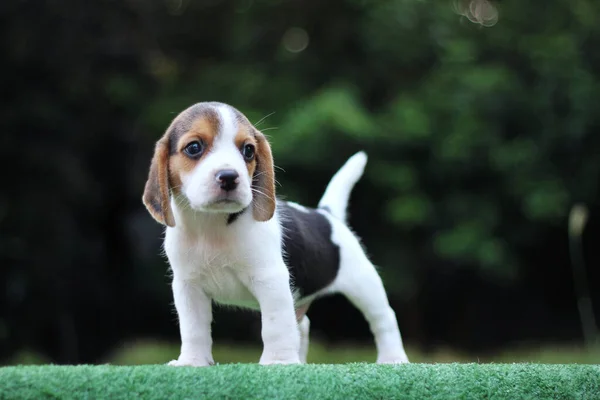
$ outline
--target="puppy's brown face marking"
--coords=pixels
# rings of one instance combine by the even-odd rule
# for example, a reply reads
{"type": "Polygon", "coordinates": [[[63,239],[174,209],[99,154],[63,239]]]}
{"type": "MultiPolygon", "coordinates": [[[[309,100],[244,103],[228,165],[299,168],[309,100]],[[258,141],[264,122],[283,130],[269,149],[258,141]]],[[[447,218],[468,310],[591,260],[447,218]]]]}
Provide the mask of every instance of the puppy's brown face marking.
{"type": "Polygon", "coordinates": [[[240,121],[238,130],[235,139],[235,145],[240,151],[246,163],[248,176],[252,181],[256,168],[256,159],[255,155],[257,143],[252,127],[242,121],[240,121]]]}
{"type": "Polygon", "coordinates": [[[205,112],[194,119],[190,127],[187,131],[183,131],[175,129],[171,132],[171,154],[169,162],[169,174],[171,189],[174,194],[181,194],[182,179],[182,174],[190,174],[193,170],[210,152],[216,137],[217,137],[219,128],[218,116],[213,115],[209,112],[205,112]]]}
{"type": "Polygon", "coordinates": [[[190,107],[179,114],[173,121],[165,134],[169,140],[169,145],[170,155],[176,154],[180,148],[178,148],[179,140],[186,134],[192,132],[202,133],[211,135],[215,137],[221,129],[221,123],[218,112],[210,103],[200,103],[190,107]]]}

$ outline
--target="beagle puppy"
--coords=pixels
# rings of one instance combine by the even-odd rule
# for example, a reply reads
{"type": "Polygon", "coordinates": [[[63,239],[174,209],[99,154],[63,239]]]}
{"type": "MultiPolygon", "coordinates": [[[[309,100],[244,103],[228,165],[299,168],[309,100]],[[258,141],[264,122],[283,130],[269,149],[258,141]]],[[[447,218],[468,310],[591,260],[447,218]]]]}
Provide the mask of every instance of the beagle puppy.
{"type": "Polygon", "coordinates": [[[351,190],[363,172],[367,159],[365,152],[357,153],[334,175],[316,209],[277,199],[275,195],[274,165],[269,143],[241,112],[229,105],[216,102],[203,102],[189,107],[174,119],[156,146],[143,196],[144,205],[155,220],[166,226],[164,249],[172,271],[172,287],[182,343],[179,358],[170,362],[171,366],[207,366],[213,364],[211,328],[213,302],[261,311],[263,350],[259,364],[293,364],[306,362],[309,340],[309,320],[306,313],[312,301],[318,297],[335,292],[343,294],[363,313],[375,338],[378,363],[408,363],[394,311],[390,306],[380,277],[365,253],[359,240],[346,224],[346,209],[351,190]]]}

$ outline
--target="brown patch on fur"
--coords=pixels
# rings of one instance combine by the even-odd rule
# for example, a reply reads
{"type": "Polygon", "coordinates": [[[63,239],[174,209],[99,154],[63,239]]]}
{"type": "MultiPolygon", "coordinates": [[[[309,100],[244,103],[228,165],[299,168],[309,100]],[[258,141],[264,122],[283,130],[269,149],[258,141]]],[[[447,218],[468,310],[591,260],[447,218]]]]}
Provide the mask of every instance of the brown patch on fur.
{"type": "Polygon", "coordinates": [[[152,160],[148,179],[146,183],[143,198],[143,202],[151,215],[157,222],[171,227],[176,226],[170,205],[168,177],[168,162],[169,156],[167,142],[167,136],[166,135],[157,142],[154,155],[152,160]]]}
{"type": "Polygon", "coordinates": [[[275,189],[274,164],[270,146],[265,136],[259,131],[255,129],[255,139],[257,144],[256,149],[256,168],[253,177],[253,207],[253,216],[256,221],[267,221],[273,217],[276,208],[275,189]]]}
{"type": "Polygon", "coordinates": [[[173,148],[175,151],[171,156],[169,162],[169,174],[171,190],[174,194],[180,194],[182,183],[181,175],[187,173],[191,173],[194,168],[203,160],[210,150],[213,144],[215,138],[218,133],[218,125],[209,118],[203,116],[196,119],[189,130],[179,137],[173,148]],[[200,141],[204,147],[203,152],[199,158],[191,158],[183,152],[186,146],[195,141],[200,141]]]}
{"type": "MultiPolygon", "coordinates": [[[[237,148],[241,151],[243,150],[243,146],[247,144],[253,144],[256,148],[257,142],[252,132],[252,127],[244,123],[240,123],[238,131],[234,140],[237,148]]],[[[256,158],[255,157],[251,162],[246,162],[248,172],[251,182],[257,165],[256,158]]]]}

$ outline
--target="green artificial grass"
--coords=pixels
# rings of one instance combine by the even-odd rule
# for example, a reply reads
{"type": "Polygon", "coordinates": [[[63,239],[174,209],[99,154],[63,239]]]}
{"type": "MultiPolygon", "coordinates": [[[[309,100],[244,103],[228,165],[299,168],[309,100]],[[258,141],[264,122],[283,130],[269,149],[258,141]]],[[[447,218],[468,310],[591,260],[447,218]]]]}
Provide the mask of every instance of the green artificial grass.
{"type": "Polygon", "coordinates": [[[139,366],[20,366],[0,368],[0,399],[182,399],[383,399],[600,399],[600,365],[492,364],[434,364],[380,365],[365,363],[335,365],[317,364],[286,366],[262,366],[255,364],[229,364],[203,368],[177,368],[161,365],[139,366]]]}

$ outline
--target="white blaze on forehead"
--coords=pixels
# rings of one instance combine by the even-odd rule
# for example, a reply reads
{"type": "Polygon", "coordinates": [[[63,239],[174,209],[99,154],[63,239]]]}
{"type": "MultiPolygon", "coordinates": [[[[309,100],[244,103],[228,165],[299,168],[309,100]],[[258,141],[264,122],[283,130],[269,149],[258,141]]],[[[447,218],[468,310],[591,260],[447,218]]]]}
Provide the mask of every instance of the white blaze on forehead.
{"type": "Polygon", "coordinates": [[[219,144],[234,143],[237,132],[238,124],[233,111],[230,107],[223,105],[217,107],[217,111],[219,115],[220,124],[220,128],[216,139],[219,144]]]}

